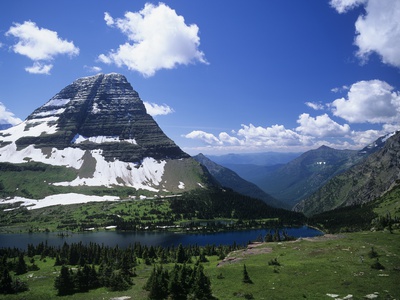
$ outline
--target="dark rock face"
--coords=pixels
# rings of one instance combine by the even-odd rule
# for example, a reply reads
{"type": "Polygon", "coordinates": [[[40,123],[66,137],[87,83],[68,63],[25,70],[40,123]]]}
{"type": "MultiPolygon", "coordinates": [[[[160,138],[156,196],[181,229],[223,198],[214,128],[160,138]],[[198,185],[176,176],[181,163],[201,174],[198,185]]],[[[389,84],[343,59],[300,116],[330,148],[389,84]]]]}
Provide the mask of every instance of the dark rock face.
{"type": "Polygon", "coordinates": [[[190,156],[185,153],[171,140],[164,134],[152,117],[148,115],[142,101],[137,93],[123,75],[113,73],[81,78],[64,88],[44,105],[33,112],[27,119],[31,121],[38,120],[38,122],[48,118],[47,125],[57,125],[56,133],[49,134],[43,134],[37,137],[22,137],[16,141],[19,150],[33,144],[38,148],[51,147],[62,149],[68,147],[74,147],[86,150],[101,149],[107,161],[111,161],[115,159],[128,162],[139,161],[146,157],[152,157],[156,159],[167,158],[185,158],[190,156]]]}

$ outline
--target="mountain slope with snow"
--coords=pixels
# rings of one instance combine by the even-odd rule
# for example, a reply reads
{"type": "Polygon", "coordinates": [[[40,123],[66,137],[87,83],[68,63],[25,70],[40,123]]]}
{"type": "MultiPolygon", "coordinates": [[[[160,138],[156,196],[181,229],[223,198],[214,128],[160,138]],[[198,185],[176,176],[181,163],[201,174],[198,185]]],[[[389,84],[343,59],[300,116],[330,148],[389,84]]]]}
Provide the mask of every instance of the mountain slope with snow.
{"type": "Polygon", "coordinates": [[[72,169],[76,174],[75,179],[48,183],[56,187],[69,187],[72,193],[75,187],[103,187],[107,188],[126,187],[151,193],[176,193],[209,186],[207,171],[166,136],[152,117],[148,114],[140,97],[123,75],[113,73],[103,74],[78,79],[63,89],[42,106],[34,111],[25,121],[13,127],[0,132],[0,163],[25,164],[29,162],[35,162],[72,169]]]}

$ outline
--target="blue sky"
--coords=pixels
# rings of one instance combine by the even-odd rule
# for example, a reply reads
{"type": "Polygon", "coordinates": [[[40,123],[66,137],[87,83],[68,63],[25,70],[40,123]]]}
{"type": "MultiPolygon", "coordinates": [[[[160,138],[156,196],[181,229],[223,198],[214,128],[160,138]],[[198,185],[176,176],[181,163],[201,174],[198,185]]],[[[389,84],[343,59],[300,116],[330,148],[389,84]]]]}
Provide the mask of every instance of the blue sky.
{"type": "Polygon", "coordinates": [[[282,0],[218,1],[210,0],[140,1],[78,0],[44,1],[14,0],[0,2],[0,123],[17,123],[46,102],[64,87],[78,78],[101,73],[117,72],[126,76],[164,132],[189,154],[214,154],[275,151],[300,152],[326,145],[339,149],[359,149],[387,132],[399,129],[400,107],[400,0],[330,0],[322,1],[282,0]]]}

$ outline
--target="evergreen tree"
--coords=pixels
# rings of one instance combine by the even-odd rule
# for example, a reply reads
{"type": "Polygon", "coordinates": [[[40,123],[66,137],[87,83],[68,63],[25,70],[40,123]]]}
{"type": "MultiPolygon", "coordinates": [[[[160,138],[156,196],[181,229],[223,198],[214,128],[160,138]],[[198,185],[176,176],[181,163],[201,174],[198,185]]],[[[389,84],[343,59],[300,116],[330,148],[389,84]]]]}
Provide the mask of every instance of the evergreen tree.
{"type": "Polygon", "coordinates": [[[248,272],[247,271],[245,263],[243,266],[243,277],[242,282],[247,283],[253,283],[249,276],[248,272]]]}
{"type": "Polygon", "coordinates": [[[4,268],[2,275],[0,278],[0,293],[5,294],[9,294],[13,293],[13,289],[12,284],[13,283],[12,278],[7,268],[4,268]]]}
{"type": "Polygon", "coordinates": [[[111,291],[124,291],[128,289],[131,285],[130,279],[125,276],[119,271],[114,271],[111,276],[109,284],[109,287],[111,291]]]}
{"type": "Polygon", "coordinates": [[[207,262],[209,261],[206,257],[204,249],[201,249],[199,255],[199,261],[202,262],[207,262]]]}
{"type": "Polygon", "coordinates": [[[28,286],[26,282],[19,280],[21,279],[16,278],[15,281],[12,282],[12,288],[14,293],[16,293],[23,292],[28,290],[28,286]]]}
{"type": "Polygon", "coordinates": [[[88,278],[81,268],[79,268],[77,272],[74,276],[74,285],[78,291],[79,292],[87,292],[89,289],[89,285],[88,278]]]}
{"type": "Polygon", "coordinates": [[[16,265],[15,270],[16,275],[18,275],[25,274],[28,270],[24,257],[24,255],[25,254],[21,253],[18,258],[18,261],[16,265]]]}
{"type": "Polygon", "coordinates": [[[179,263],[183,263],[187,261],[186,256],[184,248],[183,248],[182,244],[179,244],[178,249],[176,255],[176,262],[179,263]]]}
{"type": "Polygon", "coordinates": [[[212,297],[211,284],[210,280],[204,273],[204,268],[202,265],[198,265],[196,269],[195,280],[193,288],[193,295],[195,299],[202,300],[207,300],[214,299],[213,295],[212,297]]]}
{"type": "Polygon", "coordinates": [[[168,296],[168,272],[163,270],[162,266],[160,267],[154,267],[152,272],[144,288],[149,291],[149,296],[148,294],[149,299],[166,299],[168,296]]]}
{"type": "Polygon", "coordinates": [[[178,267],[180,266],[175,264],[174,268],[171,273],[169,277],[170,277],[168,287],[169,294],[169,298],[179,300],[185,300],[186,298],[187,293],[184,286],[185,282],[183,281],[182,283],[180,273],[181,275],[182,269],[185,267],[178,267]]]}
{"type": "Polygon", "coordinates": [[[90,268],[88,277],[88,281],[89,289],[94,289],[99,287],[100,286],[99,281],[98,275],[97,273],[94,265],[93,264],[90,268]]]}
{"type": "Polygon", "coordinates": [[[63,265],[63,264],[60,258],[60,255],[57,254],[56,256],[56,260],[55,261],[54,266],[59,266],[63,265]]]}
{"type": "Polygon", "coordinates": [[[58,295],[65,295],[72,294],[74,291],[74,282],[69,268],[64,265],[61,268],[60,275],[56,277],[54,285],[58,292],[58,295]]]}

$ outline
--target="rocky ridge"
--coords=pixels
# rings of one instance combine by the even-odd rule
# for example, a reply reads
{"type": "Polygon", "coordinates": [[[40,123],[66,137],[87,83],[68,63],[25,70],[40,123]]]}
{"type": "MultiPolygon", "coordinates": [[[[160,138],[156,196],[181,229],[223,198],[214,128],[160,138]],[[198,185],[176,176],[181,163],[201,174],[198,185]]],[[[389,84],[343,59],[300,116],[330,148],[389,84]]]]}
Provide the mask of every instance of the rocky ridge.
{"type": "Polygon", "coordinates": [[[390,134],[381,149],[371,154],[366,158],[346,171],[336,176],[309,197],[298,203],[294,208],[295,211],[301,211],[308,215],[312,215],[337,208],[359,204],[367,203],[375,200],[393,188],[399,185],[400,179],[400,131],[394,134],[390,134]]]}

